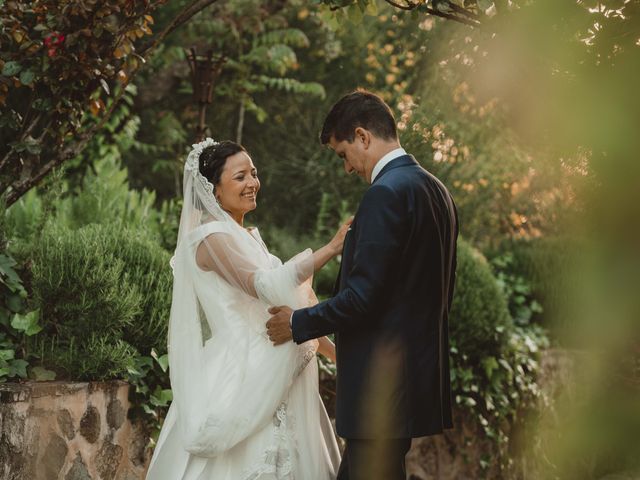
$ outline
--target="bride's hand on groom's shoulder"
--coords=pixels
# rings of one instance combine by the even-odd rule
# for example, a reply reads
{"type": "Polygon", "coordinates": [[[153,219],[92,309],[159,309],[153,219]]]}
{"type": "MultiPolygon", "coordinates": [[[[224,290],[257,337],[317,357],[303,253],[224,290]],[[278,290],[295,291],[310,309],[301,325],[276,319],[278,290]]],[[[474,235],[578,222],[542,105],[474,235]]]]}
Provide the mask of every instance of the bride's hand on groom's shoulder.
{"type": "Polygon", "coordinates": [[[332,248],[335,256],[341,253],[346,235],[350,228],[354,217],[351,217],[342,224],[341,224],[333,238],[329,243],[332,248]]]}

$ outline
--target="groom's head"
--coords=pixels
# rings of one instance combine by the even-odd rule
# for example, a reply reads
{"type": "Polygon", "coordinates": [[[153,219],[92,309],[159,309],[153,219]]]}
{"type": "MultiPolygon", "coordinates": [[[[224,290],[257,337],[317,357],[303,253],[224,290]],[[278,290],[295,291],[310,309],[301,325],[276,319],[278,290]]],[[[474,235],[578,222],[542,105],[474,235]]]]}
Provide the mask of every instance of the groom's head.
{"type": "Polygon", "coordinates": [[[364,90],[358,90],[344,96],[333,105],[325,120],[320,136],[321,143],[330,147],[343,159],[345,171],[349,173],[355,172],[367,181],[370,180],[373,167],[381,157],[399,145],[395,120],[389,107],[379,96],[364,90]]]}

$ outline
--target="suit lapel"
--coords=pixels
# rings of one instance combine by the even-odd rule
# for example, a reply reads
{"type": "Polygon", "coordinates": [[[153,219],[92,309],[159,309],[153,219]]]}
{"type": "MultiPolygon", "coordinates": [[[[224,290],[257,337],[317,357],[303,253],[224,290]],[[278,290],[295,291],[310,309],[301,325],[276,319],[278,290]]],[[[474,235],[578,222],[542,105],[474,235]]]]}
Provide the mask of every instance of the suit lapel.
{"type": "MultiPolygon", "coordinates": [[[[372,185],[376,183],[383,175],[396,168],[405,166],[418,165],[418,163],[412,155],[403,155],[396,158],[389,162],[380,172],[376,177],[372,185]]],[[[350,262],[345,260],[344,254],[347,249],[347,242],[350,241],[350,236],[354,226],[353,223],[348,232],[344,243],[340,268],[334,286],[333,293],[334,297],[340,290],[342,276],[347,273],[343,271],[350,262]]],[[[355,218],[354,223],[357,221],[355,218]]]]}
{"type": "Polygon", "coordinates": [[[348,262],[345,262],[345,258],[344,254],[347,248],[348,242],[352,234],[353,223],[348,230],[344,241],[343,248],[341,256],[341,262],[338,274],[334,285],[333,294],[334,296],[339,292],[340,288],[340,282],[343,274],[343,270],[348,262]]]}

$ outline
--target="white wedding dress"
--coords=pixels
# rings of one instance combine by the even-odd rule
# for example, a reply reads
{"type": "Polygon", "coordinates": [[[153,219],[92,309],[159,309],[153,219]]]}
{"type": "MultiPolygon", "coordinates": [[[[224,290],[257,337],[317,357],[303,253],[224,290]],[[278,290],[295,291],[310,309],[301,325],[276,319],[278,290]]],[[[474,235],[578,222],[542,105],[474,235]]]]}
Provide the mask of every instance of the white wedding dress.
{"type": "Polygon", "coordinates": [[[310,285],[313,269],[312,251],[307,250],[285,263],[269,253],[257,230],[248,231],[238,225],[215,202],[212,185],[197,171],[197,156],[208,140],[195,146],[185,166],[184,201],[174,263],[174,284],[169,333],[169,357],[171,384],[174,398],[162,428],[147,474],[147,480],[329,480],[335,478],[340,459],[335,436],[318,392],[317,340],[298,345],[292,342],[274,347],[266,335],[267,308],[276,305],[288,305],[296,309],[316,300],[310,285]],[[195,256],[205,253],[215,261],[216,268],[211,271],[201,270],[195,256]]]}

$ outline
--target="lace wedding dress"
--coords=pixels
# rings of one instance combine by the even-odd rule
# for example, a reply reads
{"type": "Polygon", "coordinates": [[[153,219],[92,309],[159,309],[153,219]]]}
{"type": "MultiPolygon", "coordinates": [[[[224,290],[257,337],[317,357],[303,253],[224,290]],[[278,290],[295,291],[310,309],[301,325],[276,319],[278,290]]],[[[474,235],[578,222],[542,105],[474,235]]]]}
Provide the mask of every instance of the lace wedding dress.
{"type": "Polygon", "coordinates": [[[197,160],[202,149],[214,142],[209,139],[194,146],[185,165],[184,201],[176,251],[173,261],[174,282],[168,344],[171,385],[174,397],[160,434],[147,475],[146,480],[334,480],[339,462],[339,455],[333,430],[318,393],[317,341],[298,345],[292,342],[274,347],[265,333],[269,306],[284,305],[299,308],[317,300],[310,287],[313,270],[312,252],[307,250],[285,263],[269,253],[257,229],[245,230],[216,204],[212,185],[199,173],[197,160]],[[205,272],[197,265],[196,256],[209,254],[217,268],[205,272]]]}

